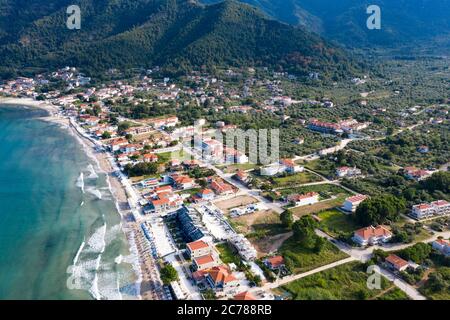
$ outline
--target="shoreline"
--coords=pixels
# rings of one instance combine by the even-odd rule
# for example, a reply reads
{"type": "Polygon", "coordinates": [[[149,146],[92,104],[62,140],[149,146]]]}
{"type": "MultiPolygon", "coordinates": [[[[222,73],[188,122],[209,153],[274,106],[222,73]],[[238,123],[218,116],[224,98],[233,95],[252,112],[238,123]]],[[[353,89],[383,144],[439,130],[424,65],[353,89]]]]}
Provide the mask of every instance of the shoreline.
{"type": "Polygon", "coordinates": [[[72,123],[68,118],[63,118],[59,117],[60,120],[64,119],[68,129],[77,139],[87,156],[94,159],[99,170],[106,175],[106,179],[112,196],[114,200],[117,212],[121,218],[121,229],[127,241],[129,252],[136,255],[139,265],[132,263],[132,268],[135,272],[137,278],[135,284],[138,290],[137,300],[143,300],[142,283],[144,276],[140,255],[137,249],[136,239],[137,233],[139,231],[133,223],[127,220],[128,215],[132,212],[127,208],[128,204],[128,199],[126,190],[118,178],[114,175],[115,169],[111,163],[112,160],[108,152],[99,152],[95,150],[96,145],[89,139],[82,134],[72,123]]]}
{"type": "Polygon", "coordinates": [[[52,104],[48,102],[37,101],[31,98],[8,98],[0,97],[0,104],[23,106],[45,110],[48,115],[39,119],[57,124],[74,136],[87,156],[94,160],[100,172],[106,174],[107,183],[116,206],[116,209],[121,218],[121,229],[127,241],[129,252],[135,255],[136,261],[131,264],[137,278],[134,283],[137,289],[136,296],[137,300],[159,300],[163,297],[155,291],[155,283],[160,282],[152,277],[150,270],[157,267],[156,262],[149,254],[146,245],[146,240],[140,229],[140,223],[130,218],[133,214],[128,202],[129,195],[126,186],[114,173],[119,169],[115,166],[111,153],[98,151],[96,147],[98,147],[97,143],[85,136],[78,124],[71,119],[61,114],[61,107],[52,104]]]}
{"type": "Polygon", "coordinates": [[[37,101],[31,98],[10,98],[0,97],[0,105],[17,106],[21,106],[40,109],[46,111],[48,115],[37,118],[40,120],[51,122],[59,125],[68,130],[69,134],[73,135],[76,139],[86,156],[94,160],[100,172],[105,174],[108,185],[116,207],[117,212],[121,218],[121,229],[127,241],[129,252],[136,255],[137,263],[131,264],[137,278],[135,284],[137,287],[137,300],[145,300],[145,293],[142,283],[146,278],[144,271],[145,270],[142,257],[138,249],[137,238],[139,230],[136,224],[127,220],[128,215],[131,214],[131,210],[127,208],[128,204],[128,199],[126,189],[120,181],[114,174],[115,170],[111,162],[112,160],[110,154],[106,152],[99,152],[95,150],[96,145],[86,137],[71,123],[70,119],[61,115],[61,108],[48,102],[37,101]]]}

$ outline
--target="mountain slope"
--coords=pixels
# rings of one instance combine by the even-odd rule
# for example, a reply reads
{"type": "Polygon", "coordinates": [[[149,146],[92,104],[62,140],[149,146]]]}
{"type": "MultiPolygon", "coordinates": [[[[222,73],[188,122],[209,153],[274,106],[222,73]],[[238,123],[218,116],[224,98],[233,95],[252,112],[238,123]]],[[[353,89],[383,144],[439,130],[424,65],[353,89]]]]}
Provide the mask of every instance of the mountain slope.
{"type": "MultiPolygon", "coordinates": [[[[111,68],[144,67],[154,65],[161,65],[175,71],[185,70],[202,66],[212,67],[216,65],[232,66],[263,65],[302,74],[314,71],[336,76],[348,74],[353,68],[354,64],[341,49],[329,45],[322,39],[304,30],[281,23],[269,18],[256,8],[232,0],[209,6],[203,6],[193,1],[183,0],[83,0],[79,2],[82,13],[82,30],[68,30],[65,26],[67,0],[34,0],[46,2],[48,11],[31,21],[25,20],[31,16],[26,16],[19,21],[25,21],[17,34],[12,35],[6,26],[2,26],[2,30],[5,35],[0,40],[0,56],[4,57],[2,65],[4,70],[8,70],[27,67],[36,68],[48,68],[66,65],[74,65],[89,71],[97,71],[111,68]]],[[[7,3],[12,6],[13,0],[0,0],[0,9],[7,3]]],[[[4,18],[15,19],[1,11],[4,18]]]]}
{"type": "MultiPolygon", "coordinates": [[[[303,25],[308,29],[319,33],[329,39],[333,39],[345,44],[357,47],[371,46],[375,45],[382,46],[394,46],[408,44],[412,42],[425,43],[444,37],[450,40],[450,20],[448,16],[450,12],[450,0],[321,0],[240,0],[258,7],[279,20],[295,25],[303,25]],[[367,30],[366,25],[367,16],[366,9],[368,5],[379,5],[382,12],[382,30],[367,30]]],[[[205,3],[215,3],[221,0],[201,0],[205,3]]]]}

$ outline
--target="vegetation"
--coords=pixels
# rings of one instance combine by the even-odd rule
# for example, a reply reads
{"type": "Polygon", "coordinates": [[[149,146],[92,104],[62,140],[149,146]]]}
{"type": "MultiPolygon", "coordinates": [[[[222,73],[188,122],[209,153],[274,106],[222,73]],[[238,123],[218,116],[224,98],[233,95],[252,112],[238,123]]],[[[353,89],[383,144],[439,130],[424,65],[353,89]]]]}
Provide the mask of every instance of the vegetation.
{"type": "Polygon", "coordinates": [[[297,273],[305,272],[324,265],[343,259],[348,256],[346,254],[341,252],[337,247],[328,242],[322,242],[323,246],[319,252],[314,247],[310,248],[306,248],[300,245],[294,237],[292,237],[285,241],[279,250],[280,254],[285,258],[286,266],[289,266],[290,272],[297,273]]]}
{"type": "Polygon", "coordinates": [[[175,268],[170,264],[166,264],[160,271],[161,279],[165,285],[167,285],[174,281],[176,281],[179,279],[178,274],[175,268]]]}
{"type": "MultiPolygon", "coordinates": [[[[131,0],[105,1],[83,0],[79,2],[83,15],[83,21],[88,21],[77,33],[63,27],[67,5],[65,0],[39,0],[32,6],[25,4],[20,9],[28,13],[17,18],[14,11],[2,10],[3,22],[0,31],[0,54],[4,59],[0,73],[11,75],[11,69],[23,66],[42,68],[54,68],[72,64],[80,67],[89,74],[110,68],[127,69],[163,65],[168,73],[178,74],[203,67],[213,71],[219,66],[273,65],[280,70],[306,75],[311,71],[319,71],[324,76],[347,76],[357,67],[342,50],[326,43],[319,37],[300,29],[269,19],[259,10],[230,0],[211,6],[204,7],[195,2],[180,0],[131,0]],[[32,13],[34,6],[45,2],[42,8],[32,13]],[[9,24],[18,25],[12,29],[5,26],[9,24]]],[[[4,6],[14,8],[13,0],[3,0],[4,6]]]]}
{"type": "Polygon", "coordinates": [[[158,171],[158,164],[156,163],[146,163],[142,162],[134,165],[131,164],[127,164],[124,169],[128,176],[133,177],[156,174],[158,171]]]}
{"type": "Polygon", "coordinates": [[[382,290],[371,290],[367,288],[367,276],[365,265],[357,262],[352,262],[327,270],[312,275],[289,283],[281,288],[288,292],[294,300],[365,300],[376,296],[388,287],[388,282],[382,277],[382,290]]]}
{"type": "Polygon", "coordinates": [[[288,229],[291,229],[294,222],[292,211],[286,210],[280,214],[280,220],[283,226],[288,229]]]}
{"type": "Polygon", "coordinates": [[[396,197],[392,195],[387,194],[367,199],[360,204],[357,209],[355,215],[356,220],[360,225],[367,226],[372,225],[383,224],[389,221],[395,221],[399,218],[399,214],[404,212],[406,209],[405,201],[396,197]]]}
{"type": "Polygon", "coordinates": [[[324,211],[317,214],[320,220],[319,227],[331,235],[335,237],[348,237],[353,234],[354,231],[359,228],[359,226],[351,215],[347,215],[338,210],[334,209],[324,211]]]}

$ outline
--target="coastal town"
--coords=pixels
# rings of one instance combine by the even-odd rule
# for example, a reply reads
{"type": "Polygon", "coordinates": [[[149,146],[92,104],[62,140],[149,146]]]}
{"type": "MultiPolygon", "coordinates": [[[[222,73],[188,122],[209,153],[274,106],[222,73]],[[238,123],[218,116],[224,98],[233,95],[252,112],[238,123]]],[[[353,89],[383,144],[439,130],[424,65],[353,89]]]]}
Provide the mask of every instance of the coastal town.
{"type": "MultiPolygon", "coordinates": [[[[160,73],[158,68],[137,71],[131,79],[123,80],[119,70],[109,70],[110,80],[103,83],[90,79],[71,66],[30,78],[21,77],[0,84],[1,103],[31,99],[37,105],[57,107],[52,116],[62,119],[93,151],[110,177],[128,236],[137,242],[142,278],[140,299],[209,300],[272,300],[295,299],[308,290],[306,279],[315,287],[320,279],[355,272],[349,298],[374,299],[392,298],[422,300],[448,296],[447,288],[434,286],[450,258],[449,150],[448,146],[449,102],[424,106],[404,106],[401,110],[376,106],[370,109],[371,117],[364,117],[356,111],[352,114],[330,96],[302,97],[290,89],[296,77],[284,72],[271,72],[266,69],[225,70],[216,76],[194,72],[182,79],[173,79],[160,73]],[[241,149],[235,141],[231,146],[218,136],[229,137],[241,131],[281,128],[279,158],[269,163],[254,162],[248,148],[241,149]],[[371,274],[365,270],[374,264],[382,280],[380,288],[368,289],[365,282],[371,274]]],[[[375,81],[367,76],[363,79],[351,79],[344,85],[354,90],[375,81]]],[[[373,92],[361,91],[357,104],[366,108],[373,92]]],[[[336,286],[346,287],[338,278],[336,286]]],[[[319,75],[310,74],[311,82],[319,75]]],[[[399,95],[395,87],[391,95],[399,95]]]]}

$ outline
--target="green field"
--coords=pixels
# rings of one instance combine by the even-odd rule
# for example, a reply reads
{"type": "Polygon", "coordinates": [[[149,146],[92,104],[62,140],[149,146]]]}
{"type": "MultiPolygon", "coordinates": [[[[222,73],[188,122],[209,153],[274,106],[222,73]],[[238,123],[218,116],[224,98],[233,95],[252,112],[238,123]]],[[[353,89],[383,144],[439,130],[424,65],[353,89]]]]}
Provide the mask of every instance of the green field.
{"type": "MultiPolygon", "coordinates": [[[[298,280],[291,282],[277,290],[280,293],[287,292],[293,300],[363,300],[386,296],[382,292],[389,288],[390,284],[386,279],[382,278],[381,284],[382,290],[371,290],[367,288],[367,283],[368,275],[363,264],[356,262],[351,262],[298,280]]],[[[387,295],[388,298],[393,295],[387,295]]]]}
{"type": "Polygon", "coordinates": [[[325,242],[323,249],[318,253],[311,249],[300,246],[296,240],[291,237],[283,243],[279,250],[279,251],[284,257],[288,257],[292,259],[294,266],[294,273],[303,273],[321,266],[329,264],[336,261],[341,260],[348,257],[345,253],[341,252],[339,249],[329,242],[325,242]]]}
{"type": "Polygon", "coordinates": [[[351,215],[346,215],[338,210],[334,209],[330,210],[324,211],[318,214],[318,216],[321,220],[319,224],[322,229],[329,234],[334,237],[338,235],[343,233],[347,234],[352,232],[359,228],[359,227],[355,222],[351,215]]]}
{"type": "Polygon", "coordinates": [[[299,173],[282,177],[273,178],[273,187],[276,188],[291,186],[321,181],[322,179],[318,176],[309,172],[301,172],[303,173],[299,173]]]}
{"type": "Polygon", "coordinates": [[[219,251],[219,255],[222,262],[227,264],[232,263],[236,264],[236,265],[240,264],[241,260],[241,259],[237,253],[232,249],[228,243],[222,243],[216,245],[216,249],[219,251]]]}

